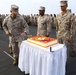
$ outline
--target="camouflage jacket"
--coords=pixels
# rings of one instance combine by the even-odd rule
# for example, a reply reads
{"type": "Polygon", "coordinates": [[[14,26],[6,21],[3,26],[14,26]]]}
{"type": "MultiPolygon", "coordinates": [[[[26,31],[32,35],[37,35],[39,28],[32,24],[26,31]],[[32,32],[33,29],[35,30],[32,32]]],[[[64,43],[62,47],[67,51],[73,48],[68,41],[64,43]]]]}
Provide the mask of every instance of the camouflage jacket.
{"type": "Polygon", "coordinates": [[[11,15],[9,15],[4,19],[3,24],[3,28],[5,32],[9,32],[14,39],[17,40],[21,33],[26,32],[28,35],[29,31],[29,28],[26,22],[22,16],[20,15],[16,15],[18,16],[14,19],[11,18],[11,15]]]}
{"type": "Polygon", "coordinates": [[[72,38],[75,32],[75,27],[74,29],[75,24],[75,20],[72,14],[73,13],[71,13],[67,11],[64,15],[62,13],[58,14],[56,19],[57,19],[56,27],[57,37],[58,39],[62,38],[64,40],[68,40],[71,36],[72,38]]]}
{"type": "Polygon", "coordinates": [[[37,35],[41,35],[45,36],[50,34],[51,30],[51,21],[49,16],[44,16],[46,15],[42,16],[39,16],[37,19],[38,30],[37,31],[37,35]]]}

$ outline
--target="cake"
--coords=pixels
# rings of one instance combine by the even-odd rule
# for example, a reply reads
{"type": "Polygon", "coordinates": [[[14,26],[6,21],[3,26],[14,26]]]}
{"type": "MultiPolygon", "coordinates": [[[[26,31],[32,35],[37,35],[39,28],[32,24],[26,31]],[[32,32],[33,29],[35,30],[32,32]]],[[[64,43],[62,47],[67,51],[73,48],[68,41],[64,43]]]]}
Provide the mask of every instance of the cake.
{"type": "Polygon", "coordinates": [[[32,36],[28,38],[27,41],[32,43],[46,48],[47,47],[54,45],[58,43],[57,40],[58,39],[48,37],[42,36],[32,36]]]}

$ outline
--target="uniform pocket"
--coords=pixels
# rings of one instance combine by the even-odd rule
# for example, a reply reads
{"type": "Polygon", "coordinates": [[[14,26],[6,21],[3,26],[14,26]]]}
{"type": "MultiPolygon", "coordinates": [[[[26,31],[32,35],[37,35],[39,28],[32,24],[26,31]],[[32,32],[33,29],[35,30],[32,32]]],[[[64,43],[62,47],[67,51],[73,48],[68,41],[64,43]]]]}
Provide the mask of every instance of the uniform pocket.
{"type": "Polygon", "coordinates": [[[70,29],[70,24],[69,20],[66,20],[65,23],[65,29],[68,30],[70,29]]]}

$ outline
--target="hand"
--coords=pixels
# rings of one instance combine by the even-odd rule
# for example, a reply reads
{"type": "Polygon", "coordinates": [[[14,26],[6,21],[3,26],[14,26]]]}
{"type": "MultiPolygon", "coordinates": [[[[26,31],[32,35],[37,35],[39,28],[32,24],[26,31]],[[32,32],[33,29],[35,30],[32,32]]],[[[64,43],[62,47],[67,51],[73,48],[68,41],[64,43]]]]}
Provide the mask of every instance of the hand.
{"type": "Polygon", "coordinates": [[[28,35],[26,34],[28,33],[24,32],[20,34],[22,35],[20,36],[23,36],[28,35]]]}
{"type": "Polygon", "coordinates": [[[62,39],[58,39],[58,43],[63,44],[63,40],[62,39]]]}
{"type": "Polygon", "coordinates": [[[72,42],[72,37],[70,36],[68,40],[70,42],[72,42]]]}
{"type": "Polygon", "coordinates": [[[46,35],[46,37],[49,37],[49,35],[46,35]]]}
{"type": "Polygon", "coordinates": [[[7,30],[6,35],[10,36],[10,34],[7,30]]]}

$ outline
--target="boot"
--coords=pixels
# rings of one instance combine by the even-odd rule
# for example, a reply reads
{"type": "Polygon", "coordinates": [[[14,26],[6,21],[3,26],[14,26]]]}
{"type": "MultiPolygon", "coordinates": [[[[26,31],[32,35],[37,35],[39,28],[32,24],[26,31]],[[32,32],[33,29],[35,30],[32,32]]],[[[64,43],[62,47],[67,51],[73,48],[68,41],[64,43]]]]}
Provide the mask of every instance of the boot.
{"type": "Polygon", "coordinates": [[[10,46],[10,54],[13,54],[12,48],[10,46]]]}
{"type": "Polygon", "coordinates": [[[17,58],[13,61],[13,65],[17,65],[18,63],[18,58],[17,58]]]}

